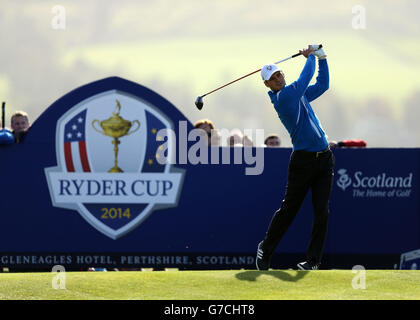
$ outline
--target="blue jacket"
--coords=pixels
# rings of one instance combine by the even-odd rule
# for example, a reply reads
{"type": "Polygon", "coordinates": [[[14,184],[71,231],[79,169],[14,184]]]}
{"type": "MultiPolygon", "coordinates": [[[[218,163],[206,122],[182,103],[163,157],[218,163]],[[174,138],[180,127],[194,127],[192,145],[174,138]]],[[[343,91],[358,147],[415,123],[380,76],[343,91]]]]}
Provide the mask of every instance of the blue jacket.
{"type": "Polygon", "coordinates": [[[270,91],[268,93],[281,121],[289,133],[293,144],[293,150],[302,150],[314,152],[325,150],[328,146],[328,142],[324,131],[309,102],[314,100],[324,93],[329,87],[329,76],[328,65],[326,59],[319,60],[319,71],[315,85],[308,86],[315,72],[315,57],[312,53],[308,58],[298,80],[286,86],[280,91],[276,92],[270,91]]]}

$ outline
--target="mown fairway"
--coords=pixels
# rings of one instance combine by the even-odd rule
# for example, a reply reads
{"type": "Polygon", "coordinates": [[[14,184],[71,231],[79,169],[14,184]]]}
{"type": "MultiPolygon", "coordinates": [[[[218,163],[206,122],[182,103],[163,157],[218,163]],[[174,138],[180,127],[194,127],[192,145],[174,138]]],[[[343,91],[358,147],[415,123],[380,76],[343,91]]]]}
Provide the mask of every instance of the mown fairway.
{"type": "Polygon", "coordinates": [[[411,271],[391,270],[366,270],[366,289],[354,289],[352,283],[363,284],[353,277],[360,275],[348,270],[305,271],[283,270],[276,270],[263,272],[251,270],[230,270],[228,271],[218,271],[128,272],[66,272],[65,289],[53,289],[52,284],[56,274],[50,273],[0,273],[0,299],[37,299],[46,300],[65,299],[69,300],[90,299],[106,299],[110,300],[119,299],[138,299],[142,300],[157,299],[172,300],[185,299],[210,300],[214,299],[223,300],[228,299],[237,300],[275,300],[290,299],[295,300],[316,299],[420,299],[420,272],[415,270],[411,271]]]}

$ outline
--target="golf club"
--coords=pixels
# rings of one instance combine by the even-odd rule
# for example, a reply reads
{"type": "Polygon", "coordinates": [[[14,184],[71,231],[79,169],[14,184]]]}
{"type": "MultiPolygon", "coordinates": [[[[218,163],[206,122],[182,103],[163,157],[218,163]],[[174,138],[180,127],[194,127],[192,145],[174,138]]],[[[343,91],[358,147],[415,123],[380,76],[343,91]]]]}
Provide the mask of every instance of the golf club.
{"type": "Polygon", "coordinates": [[[5,129],[5,102],[2,102],[2,129],[5,129]]]}
{"type": "MultiPolygon", "coordinates": [[[[252,72],[237,79],[230,82],[211,91],[201,96],[197,96],[195,103],[196,106],[200,111],[203,107],[203,98],[208,95],[225,87],[238,81],[258,72],[262,70],[260,69],[257,70],[252,72]]],[[[286,58],[273,63],[278,64],[301,55],[301,53],[298,53],[286,58]]],[[[318,49],[322,49],[322,45],[323,44],[319,45],[318,49]]]]}

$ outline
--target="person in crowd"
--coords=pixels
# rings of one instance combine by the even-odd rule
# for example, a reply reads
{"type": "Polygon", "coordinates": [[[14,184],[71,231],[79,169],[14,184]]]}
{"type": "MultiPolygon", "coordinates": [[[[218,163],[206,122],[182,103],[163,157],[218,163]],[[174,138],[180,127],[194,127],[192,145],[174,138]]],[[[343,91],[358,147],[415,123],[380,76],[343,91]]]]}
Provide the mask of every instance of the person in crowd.
{"type": "Polygon", "coordinates": [[[276,134],[269,134],[271,135],[267,136],[264,142],[264,144],[266,147],[273,148],[277,148],[281,146],[281,142],[280,137],[276,134]]]}
{"type": "Polygon", "coordinates": [[[11,120],[11,124],[12,132],[14,137],[15,143],[20,143],[23,139],[27,132],[30,126],[28,114],[26,112],[22,111],[17,111],[12,115],[11,120]]]}
{"type": "Polygon", "coordinates": [[[243,135],[241,131],[236,129],[232,130],[230,135],[227,140],[227,142],[228,146],[233,147],[242,147],[243,145],[243,135]]]}
{"type": "Polygon", "coordinates": [[[333,140],[329,140],[331,141],[328,141],[328,145],[330,149],[338,147],[337,146],[337,141],[333,140]]]}
{"type": "Polygon", "coordinates": [[[367,145],[367,144],[364,140],[356,139],[352,139],[348,140],[343,140],[338,142],[337,145],[337,146],[341,148],[342,147],[366,147],[367,145]]]}
{"type": "Polygon", "coordinates": [[[194,125],[195,128],[204,130],[207,137],[207,141],[208,145],[213,146],[218,146],[220,143],[220,136],[212,121],[208,119],[202,119],[197,121],[194,125]]]}
{"type": "Polygon", "coordinates": [[[362,148],[367,146],[367,144],[364,140],[358,139],[350,139],[346,140],[338,141],[331,140],[333,141],[329,141],[329,147],[332,148],[354,147],[357,147],[362,148]]]}
{"type": "Polygon", "coordinates": [[[253,142],[249,136],[247,135],[243,135],[242,142],[243,146],[252,147],[253,147],[253,142]]]}

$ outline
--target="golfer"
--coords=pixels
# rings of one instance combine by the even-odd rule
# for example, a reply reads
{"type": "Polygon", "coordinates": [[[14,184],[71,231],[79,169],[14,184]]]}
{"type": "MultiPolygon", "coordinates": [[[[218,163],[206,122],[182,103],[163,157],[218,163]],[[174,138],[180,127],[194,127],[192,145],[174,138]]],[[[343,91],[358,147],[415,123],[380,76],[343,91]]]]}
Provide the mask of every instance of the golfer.
{"type": "Polygon", "coordinates": [[[256,264],[258,270],[267,270],[270,265],[271,257],[275,249],[296,216],[309,189],[311,189],[314,215],[311,238],[306,254],[306,261],[296,264],[300,270],[315,270],[319,268],[325,240],[326,239],[329,213],[329,201],[333,180],[333,168],[335,161],[334,157],[328,146],[328,142],[324,131],[310,104],[314,100],[323,94],[329,87],[329,72],[325,52],[317,46],[308,46],[308,49],[299,51],[306,59],[306,63],[297,81],[287,85],[282,71],[274,64],[265,65],[260,72],[265,85],[272,90],[268,94],[281,121],[289,133],[292,141],[293,147],[288,169],[288,177],[285,195],[280,207],[273,216],[263,241],[258,244],[256,264]],[[315,57],[318,57],[319,72],[315,84],[308,86],[315,72],[315,57]]]}

